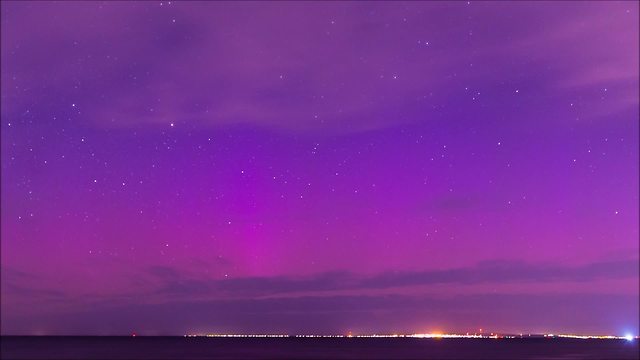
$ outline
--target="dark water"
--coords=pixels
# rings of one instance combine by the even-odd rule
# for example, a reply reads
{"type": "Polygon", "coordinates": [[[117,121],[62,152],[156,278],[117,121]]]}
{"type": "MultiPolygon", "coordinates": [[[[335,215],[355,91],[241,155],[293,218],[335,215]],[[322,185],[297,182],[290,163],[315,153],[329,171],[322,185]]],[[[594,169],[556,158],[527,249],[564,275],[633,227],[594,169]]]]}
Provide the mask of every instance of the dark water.
{"type": "Polygon", "coordinates": [[[361,338],[203,338],[162,337],[0,337],[0,359],[231,359],[639,359],[638,341],[614,340],[541,339],[423,339],[401,338],[381,339],[361,338]]]}

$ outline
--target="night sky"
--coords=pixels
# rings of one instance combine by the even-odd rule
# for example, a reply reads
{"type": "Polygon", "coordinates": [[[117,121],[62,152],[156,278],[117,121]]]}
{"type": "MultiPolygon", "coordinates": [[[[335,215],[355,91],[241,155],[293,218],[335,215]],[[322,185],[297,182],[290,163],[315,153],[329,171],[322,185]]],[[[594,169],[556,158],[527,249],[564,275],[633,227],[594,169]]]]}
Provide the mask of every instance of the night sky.
{"type": "Polygon", "coordinates": [[[1,274],[2,334],[66,334],[313,333],[475,332],[479,331],[611,334],[638,333],[639,267],[639,24],[639,2],[277,2],[1,2],[1,274]]]}

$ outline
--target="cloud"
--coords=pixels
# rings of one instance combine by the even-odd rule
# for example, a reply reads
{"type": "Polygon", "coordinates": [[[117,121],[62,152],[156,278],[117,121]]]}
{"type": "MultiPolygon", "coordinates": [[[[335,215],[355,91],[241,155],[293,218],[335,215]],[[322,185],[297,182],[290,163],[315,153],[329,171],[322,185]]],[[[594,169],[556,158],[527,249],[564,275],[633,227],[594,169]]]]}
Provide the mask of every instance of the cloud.
{"type": "Polygon", "coordinates": [[[66,299],[66,294],[62,291],[41,286],[42,278],[34,274],[2,266],[0,271],[3,305],[8,301],[23,300],[25,299],[41,301],[52,301],[66,299]]]}
{"type": "MultiPolygon", "coordinates": [[[[461,330],[476,329],[479,325],[491,323],[501,331],[540,330],[560,329],[567,332],[566,324],[576,324],[582,331],[592,328],[596,333],[622,326],[638,326],[631,319],[637,319],[637,295],[578,293],[563,294],[551,292],[524,294],[505,293],[499,294],[486,293],[435,296],[385,293],[369,295],[335,294],[331,291],[361,289],[384,289],[438,284],[541,283],[574,281],[587,282],[602,279],[632,279],[638,277],[638,259],[597,262],[573,267],[550,264],[530,264],[513,261],[494,261],[481,263],[476,266],[434,271],[391,272],[370,276],[361,276],[344,272],[325,273],[306,277],[285,276],[211,280],[186,275],[169,266],[155,266],[147,269],[148,276],[160,282],[158,288],[150,293],[117,297],[92,299],[91,304],[84,303],[43,312],[36,318],[11,311],[3,304],[2,334],[30,334],[37,328],[41,332],[53,334],[127,334],[133,331],[150,334],[167,334],[178,335],[189,332],[270,332],[303,333],[312,332],[344,333],[350,330],[369,332],[393,329],[403,332],[440,329],[447,324],[455,323],[461,330]],[[522,322],[518,330],[507,319],[516,315],[522,322]],[[585,319],[579,312],[594,314],[585,319]]],[[[62,294],[45,290],[24,291],[12,284],[3,296],[38,296],[57,297],[62,294]]]]}
{"type": "Polygon", "coordinates": [[[165,270],[160,275],[156,268],[151,272],[162,280],[158,293],[172,295],[192,295],[215,294],[236,297],[258,296],[296,292],[317,291],[325,291],[350,288],[354,285],[353,280],[353,275],[345,272],[334,272],[324,273],[304,278],[298,278],[285,276],[263,277],[252,277],[218,280],[212,280],[181,275],[175,270],[165,270]]]}
{"type": "Polygon", "coordinates": [[[153,3],[95,4],[58,3],[29,9],[18,3],[3,6],[3,27],[13,31],[3,31],[3,116],[21,114],[36,102],[56,113],[70,112],[70,102],[93,127],[104,128],[164,128],[171,122],[202,127],[217,127],[242,124],[294,132],[350,133],[455,115],[460,101],[459,91],[473,82],[483,88],[501,88],[517,74],[550,74],[528,82],[553,97],[565,87],[598,85],[610,81],[631,80],[637,84],[637,32],[630,28],[638,7],[630,4],[562,5],[550,16],[546,6],[499,4],[407,4],[413,11],[377,3],[353,4],[282,4],[266,7],[238,4],[176,3],[169,9],[153,3]],[[472,17],[494,25],[488,29],[477,29],[472,38],[459,24],[474,28],[472,17]],[[380,13],[391,19],[406,18],[402,26],[392,26],[382,18],[374,22],[369,14],[380,13]],[[634,11],[626,17],[602,17],[602,11],[623,12],[630,7],[634,11]],[[521,16],[517,23],[494,8],[521,16]],[[52,98],[69,98],[69,104],[57,104],[52,98]],[[48,68],[48,72],[32,73],[32,67],[48,68]],[[411,54],[400,63],[397,53],[411,54]],[[450,19],[451,27],[440,24],[442,18],[450,19]],[[495,65],[482,71],[484,62],[495,65]]]}
{"type": "Polygon", "coordinates": [[[38,298],[42,301],[44,297],[47,300],[58,300],[66,298],[66,294],[64,292],[52,289],[44,289],[34,288],[23,286],[13,283],[7,283],[2,285],[2,290],[3,296],[8,297],[21,297],[38,298]]]}
{"type": "Polygon", "coordinates": [[[168,266],[152,266],[148,268],[149,273],[160,278],[168,280],[181,278],[181,274],[178,270],[168,266]]]}
{"type": "Polygon", "coordinates": [[[170,268],[151,268],[150,272],[162,280],[157,293],[178,296],[212,295],[230,297],[251,297],[297,293],[363,289],[383,289],[414,286],[444,284],[471,284],[528,282],[533,283],[562,282],[587,282],[602,279],[625,279],[638,277],[638,259],[626,259],[614,261],[592,263],[574,267],[552,264],[531,264],[515,261],[500,261],[482,262],[476,266],[444,270],[389,272],[371,276],[362,276],[346,272],[329,272],[306,277],[293,277],[287,276],[234,278],[215,280],[186,276],[170,268]]]}
{"type": "Polygon", "coordinates": [[[290,298],[261,299],[211,300],[204,301],[183,299],[161,304],[137,304],[113,305],[107,303],[84,310],[74,310],[42,317],[36,321],[12,316],[3,317],[2,334],[32,334],[34,327],[47,334],[89,334],[104,335],[129,334],[133,331],[149,335],[180,335],[188,333],[307,333],[388,332],[392,329],[399,332],[442,331],[472,331],[487,324],[493,325],[491,330],[503,332],[573,330],[566,328],[567,324],[579,324],[584,331],[616,333],[623,327],[637,328],[637,297],[622,295],[583,294],[495,295],[497,294],[440,298],[417,296],[310,296],[290,298]],[[516,326],[504,320],[516,315],[522,321],[516,326]],[[586,318],[580,314],[588,313],[593,315],[586,318]]]}
{"type": "Polygon", "coordinates": [[[7,267],[8,266],[2,266],[0,269],[0,276],[2,276],[3,280],[10,281],[31,280],[38,277],[36,275],[26,272],[7,267]]]}

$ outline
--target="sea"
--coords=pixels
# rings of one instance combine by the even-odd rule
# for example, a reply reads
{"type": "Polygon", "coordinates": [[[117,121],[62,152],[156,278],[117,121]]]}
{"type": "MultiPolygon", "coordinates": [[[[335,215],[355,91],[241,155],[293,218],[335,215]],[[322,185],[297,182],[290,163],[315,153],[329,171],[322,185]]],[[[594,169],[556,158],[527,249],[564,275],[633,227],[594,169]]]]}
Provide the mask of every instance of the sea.
{"type": "Polygon", "coordinates": [[[430,339],[408,338],[221,338],[195,337],[63,337],[30,336],[0,336],[0,359],[80,359],[84,360],[105,359],[157,359],[162,360],[187,359],[559,359],[640,359],[638,341],[551,338],[479,339],[430,339]]]}

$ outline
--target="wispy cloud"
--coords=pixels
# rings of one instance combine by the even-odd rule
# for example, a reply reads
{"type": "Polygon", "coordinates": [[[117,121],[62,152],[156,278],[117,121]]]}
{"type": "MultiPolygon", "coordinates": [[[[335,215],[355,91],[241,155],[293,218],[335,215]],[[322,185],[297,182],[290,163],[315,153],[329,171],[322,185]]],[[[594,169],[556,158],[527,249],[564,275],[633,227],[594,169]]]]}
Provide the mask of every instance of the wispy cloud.
{"type": "Polygon", "coordinates": [[[521,282],[541,283],[566,281],[573,282],[585,282],[603,279],[625,279],[637,277],[639,261],[635,259],[593,263],[572,267],[554,264],[531,264],[515,261],[500,261],[484,262],[472,267],[441,270],[390,272],[372,276],[363,276],[346,272],[333,272],[298,278],[288,276],[232,278],[220,280],[214,280],[185,276],[170,268],[153,268],[148,271],[162,281],[157,293],[182,296],[211,295],[238,297],[252,297],[279,294],[362,289],[382,289],[425,285],[448,284],[514,283],[521,282]]]}
{"type": "Polygon", "coordinates": [[[320,5],[316,4],[248,7],[244,4],[224,4],[224,12],[204,11],[214,4],[173,5],[171,18],[159,6],[149,7],[147,3],[103,4],[99,10],[87,4],[85,19],[69,18],[64,4],[42,5],[41,11],[26,11],[18,4],[3,13],[3,23],[12,24],[13,34],[3,36],[3,94],[3,114],[23,112],[31,102],[48,103],[52,93],[77,101],[77,109],[99,127],[162,127],[173,121],[211,127],[246,123],[280,130],[297,131],[353,132],[387,127],[433,117],[435,104],[452,103],[446,109],[440,106],[437,116],[454,116],[460,90],[481,78],[482,87],[492,86],[486,79],[502,84],[515,73],[550,73],[550,77],[538,77],[539,89],[554,97],[557,88],[594,86],[610,81],[638,80],[637,31],[629,30],[637,13],[636,4],[562,4],[552,16],[537,4],[498,4],[481,2],[469,7],[462,3],[443,5],[414,3],[415,12],[378,3],[320,5]],[[495,25],[490,29],[477,29],[474,36],[458,29],[472,15],[495,25]],[[389,28],[384,21],[373,22],[367,14],[379,12],[406,19],[405,26],[389,28]],[[45,35],[50,41],[26,57],[15,44],[29,44],[45,35]],[[496,15],[495,6],[502,6],[504,11],[527,13],[516,27],[510,19],[496,15]],[[469,65],[496,61],[506,74],[487,72],[469,65]],[[431,28],[438,18],[451,15],[459,7],[450,27],[431,28]],[[98,72],[101,77],[78,92],[74,78],[93,79],[98,72]],[[411,56],[400,69],[395,53],[411,49],[411,56]],[[333,11],[333,23],[312,16],[316,11],[333,11]],[[132,34],[124,30],[132,23],[145,23],[145,31],[132,34]],[[625,17],[602,17],[603,11],[624,13],[630,7],[633,11],[625,17]],[[80,42],[91,56],[79,60],[75,48],[80,42]],[[30,66],[44,66],[52,71],[36,75],[29,73],[30,66]],[[511,68],[514,59],[527,59],[527,68],[511,68]],[[121,31],[104,31],[113,23],[122,24],[121,31]],[[287,22],[278,21],[276,14],[287,17],[287,22]],[[22,28],[36,22],[39,28],[22,28]],[[407,120],[407,113],[421,114],[407,120]]]}

